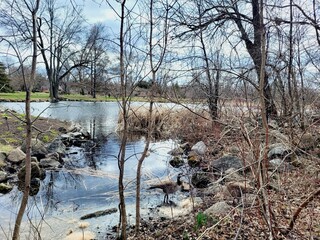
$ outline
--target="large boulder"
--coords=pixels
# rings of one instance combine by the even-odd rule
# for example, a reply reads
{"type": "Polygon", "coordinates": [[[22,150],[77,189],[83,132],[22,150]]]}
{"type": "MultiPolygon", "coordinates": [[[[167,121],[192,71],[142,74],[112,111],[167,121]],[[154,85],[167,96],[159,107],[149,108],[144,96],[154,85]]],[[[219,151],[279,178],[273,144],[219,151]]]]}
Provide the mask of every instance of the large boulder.
{"type": "MultiPolygon", "coordinates": [[[[42,174],[43,174],[38,164],[39,163],[33,162],[31,162],[31,179],[36,178],[41,178],[42,174]]],[[[25,179],[26,169],[24,165],[19,171],[18,174],[18,179],[21,181],[25,181],[25,179]]]]}
{"type": "Polygon", "coordinates": [[[242,160],[235,156],[224,156],[220,158],[211,162],[211,168],[212,168],[214,172],[225,173],[228,169],[232,168],[236,170],[243,168],[242,160]]]}
{"type": "Polygon", "coordinates": [[[204,188],[208,187],[209,184],[214,181],[214,178],[212,174],[211,173],[201,172],[197,172],[193,174],[191,180],[192,185],[197,188],[204,188]]]}
{"type": "Polygon", "coordinates": [[[65,145],[61,139],[55,139],[55,140],[47,145],[47,149],[49,153],[53,153],[56,152],[60,154],[65,154],[66,150],[66,146],[65,145]]]}
{"type": "Polygon", "coordinates": [[[13,163],[21,163],[24,159],[25,161],[26,155],[20,148],[15,148],[17,149],[13,149],[8,155],[7,160],[13,163]]]}
{"type": "Polygon", "coordinates": [[[43,168],[55,169],[61,167],[60,159],[59,158],[59,154],[57,153],[47,154],[46,158],[41,159],[40,162],[39,166],[43,168]]]}
{"type": "MultiPolygon", "coordinates": [[[[43,156],[47,154],[48,152],[45,145],[41,140],[34,138],[32,139],[31,140],[31,154],[34,156],[43,156]]],[[[21,147],[21,150],[24,152],[26,152],[26,142],[24,142],[21,147]]]]}

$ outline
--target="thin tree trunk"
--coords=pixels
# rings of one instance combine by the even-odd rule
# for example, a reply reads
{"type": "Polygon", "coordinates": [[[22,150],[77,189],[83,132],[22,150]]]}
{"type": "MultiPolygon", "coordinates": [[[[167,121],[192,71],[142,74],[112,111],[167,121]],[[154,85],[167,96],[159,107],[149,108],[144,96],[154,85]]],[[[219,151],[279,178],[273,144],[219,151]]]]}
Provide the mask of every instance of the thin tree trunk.
{"type": "Polygon", "coordinates": [[[120,35],[120,75],[122,100],[122,104],[123,124],[124,124],[120,150],[118,158],[119,176],[119,198],[120,216],[121,232],[120,239],[127,239],[127,234],[126,230],[127,226],[127,222],[126,209],[124,191],[124,181],[125,159],[127,139],[127,133],[128,129],[127,122],[127,110],[126,87],[125,78],[124,55],[124,30],[125,12],[125,8],[126,0],[123,0],[121,4],[121,12],[120,35]]]}
{"type": "Polygon", "coordinates": [[[37,12],[40,4],[40,0],[37,0],[35,7],[32,11],[32,32],[33,44],[32,49],[33,49],[31,74],[29,83],[24,82],[26,89],[26,100],[25,105],[26,117],[25,115],[26,121],[26,148],[25,171],[26,169],[25,178],[25,185],[20,207],[17,216],[14,228],[12,240],[20,240],[20,229],[22,220],[28,201],[29,194],[30,190],[31,172],[31,137],[32,125],[30,109],[30,100],[32,88],[32,84],[34,83],[36,70],[37,58],[37,40],[36,42],[37,36],[37,12]]]}

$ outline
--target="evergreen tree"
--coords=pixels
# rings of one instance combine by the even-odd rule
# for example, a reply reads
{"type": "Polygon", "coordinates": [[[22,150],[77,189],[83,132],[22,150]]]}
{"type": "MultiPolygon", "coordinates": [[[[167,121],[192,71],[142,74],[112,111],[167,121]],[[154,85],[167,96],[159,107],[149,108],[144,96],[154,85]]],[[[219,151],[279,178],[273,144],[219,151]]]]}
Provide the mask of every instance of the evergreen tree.
{"type": "Polygon", "coordinates": [[[0,92],[13,92],[13,90],[11,86],[10,85],[10,80],[5,72],[5,68],[4,64],[0,62],[0,92]]]}

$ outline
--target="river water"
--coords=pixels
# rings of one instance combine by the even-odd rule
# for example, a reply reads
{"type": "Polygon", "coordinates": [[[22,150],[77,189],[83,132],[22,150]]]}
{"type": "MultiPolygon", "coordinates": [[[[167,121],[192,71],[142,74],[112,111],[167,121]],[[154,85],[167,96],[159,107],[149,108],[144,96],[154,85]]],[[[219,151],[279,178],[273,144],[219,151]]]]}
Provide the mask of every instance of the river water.
{"type": "MultiPolygon", "coordinates": [[[[89,213],[109,208],[118,207],[118,174],[117,155],[119,150],[120,140],[116,132],[119,110],[118,102],[61,102],[52,104],[47,102],[31,103],[32,114],[36,115],[79,123],[82,127],[89,131],[98,143],[98,147],[89,151],[77,147],[69,150],[78,153],[68,155],[67,163],[60,171],[48,171],[45,180],[41,182],[41,187],[39,192],[36,196],[30,197],[28,208],[25,215],[21,239],[33,239],[34,233],[28,219],[40,230],[42,239],[65,239],[68,231],[79,231],[78,226],[80,217],[89,213]]],[[[156,191],[147,190],[148,186],[155,180],[177,175],[177,171],[168,165],[169,156],[167,153],[175,146],[172,140],[152,142],[150,154],[143,164],[142,203],[142,215],[147,216],[150,209],[161,203],[164,195],[156,191]]],[[[136,164],[144,145],[144,138],[140,137],[135,140],[129,141],[127,145],[127,159],[125,167],[126,197],[129,224],[133,224],[135,220],[135,184],[136,164]]],[[[18,210],[22,194],[15,188],[8,194],[0,196],[0,239],[10,239],[16,214],[18,210]]],[[[96,239],[105,239],[105,234],[110,231],[111,227],[117,225],[119,220],[119,212],[110,215],[86,220],[91,225],[86,229],[96,233],[96,239]]],[[[0,106],[24,113],[24,103],[0,103],[0,106]]],[[[141,105],[142,103],[134,103],[141,105]]]]}

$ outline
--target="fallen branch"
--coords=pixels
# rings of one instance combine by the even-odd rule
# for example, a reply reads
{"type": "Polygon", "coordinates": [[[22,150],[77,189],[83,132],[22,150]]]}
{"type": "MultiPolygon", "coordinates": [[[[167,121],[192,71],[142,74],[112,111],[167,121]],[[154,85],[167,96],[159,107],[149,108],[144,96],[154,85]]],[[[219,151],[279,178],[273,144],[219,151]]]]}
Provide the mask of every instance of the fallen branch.
{"type": "Polygon", "coordinates": [[[286,229],[285,234],[287,234],[291,231],[292,231],[296,220],[298,217],[301,211],[317,196],[320,195],[320,188],[319,188],[309,196],[298,208],[292,217],[288,228],[286,229]]]}

